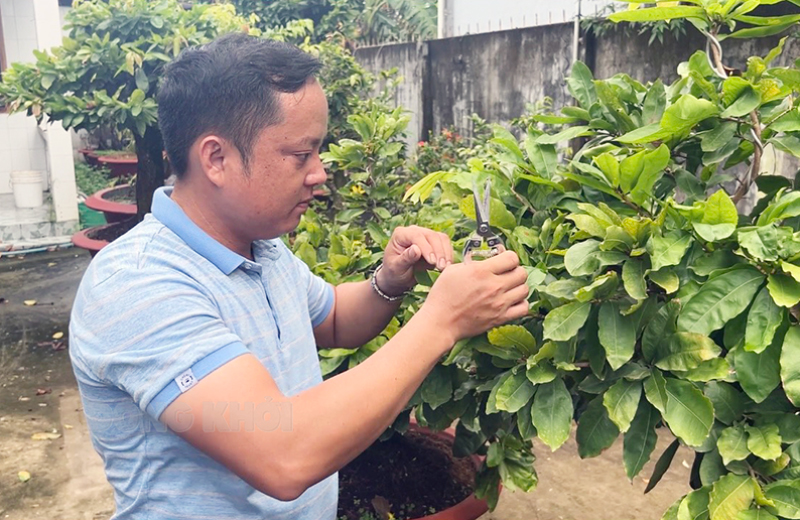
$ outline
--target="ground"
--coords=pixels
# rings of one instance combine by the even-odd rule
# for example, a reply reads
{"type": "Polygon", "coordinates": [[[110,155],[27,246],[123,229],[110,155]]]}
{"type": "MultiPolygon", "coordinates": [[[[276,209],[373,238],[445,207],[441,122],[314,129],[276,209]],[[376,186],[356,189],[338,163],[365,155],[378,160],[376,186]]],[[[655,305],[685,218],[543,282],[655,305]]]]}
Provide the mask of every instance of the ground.
{"type": "MultiPolygon", "coordinates": [[[[69,312],[80,278],[89,261],[88,255],[75,249],[45,254],[34,254],[21,259],[0,258],[0,519],[97,520],[109,518],[113,512],[113,494],[103,475],[101,460],[91,446],[67,350],[58,341],[67,340],[69,312]],[[55,433],[56,439],[32,440],[33,434],[55,433]],[[22,471],[30,473],[30,480],[23,483],[18,475],[22,471]],[[54,340],[53,336],[64,332],[64,340],[54,340]]],[[[646,496],[642,492],[646,484],[642,476],[630,483],[625,476],[621,461],[621,441],[599,457],[584,462],[578,458],[574,437],[554,454],[545,446],[537,443],[535,449],[540,483],[536,490],[528,494],[503,492],[496,512],[485,514],[482,520],[641,519],[658,519],[668,506],[687,491],[691,451],[679,451],[673,466],[656,489],[646,496]]],[[[660,437],[657,455],[672,441],[665,431],[660,437]]],[[[648,477],[652,463],[641,473],[648,477]]]]}

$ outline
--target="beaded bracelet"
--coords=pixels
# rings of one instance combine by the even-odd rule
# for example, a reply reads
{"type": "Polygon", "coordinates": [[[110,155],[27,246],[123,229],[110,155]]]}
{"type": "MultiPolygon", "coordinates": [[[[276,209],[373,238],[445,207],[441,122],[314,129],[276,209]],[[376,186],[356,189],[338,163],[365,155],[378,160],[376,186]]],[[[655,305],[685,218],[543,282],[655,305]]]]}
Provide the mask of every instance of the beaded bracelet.
{"type": "Polygon", "coordinates": [[[378,286],[376,281],[377,275],[383,267],[383,264],[380,264],[374,272],[370,279],[370,283],[372,288],[380,297],[389,302],[394,302],[399,300],[403,298],[409,291],[405,291],[399,295],[391,296],[382,291],[378,286]]]}

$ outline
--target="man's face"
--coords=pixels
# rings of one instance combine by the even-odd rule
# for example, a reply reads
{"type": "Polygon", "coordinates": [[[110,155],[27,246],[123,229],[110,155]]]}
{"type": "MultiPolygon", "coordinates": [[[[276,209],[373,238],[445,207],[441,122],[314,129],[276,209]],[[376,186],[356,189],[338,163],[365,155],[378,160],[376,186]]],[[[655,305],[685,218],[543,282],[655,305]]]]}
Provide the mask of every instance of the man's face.
{"type": "Polygon", "coordinates": [[[231,185],[226,198],[229,202],[227,212],[237,223],[237,230],[250,240],[274,238],[296,229],[313,196],[314,187],[324,183],[326,179],[326,173],[319,156],[319,149],[327,133],[328,109],[326,98],[318,82],[311,80],[299,92],[277,94],[282,116],[281,122],[263,129],[253,146],[249,164],[249,172],[231,185]]]}

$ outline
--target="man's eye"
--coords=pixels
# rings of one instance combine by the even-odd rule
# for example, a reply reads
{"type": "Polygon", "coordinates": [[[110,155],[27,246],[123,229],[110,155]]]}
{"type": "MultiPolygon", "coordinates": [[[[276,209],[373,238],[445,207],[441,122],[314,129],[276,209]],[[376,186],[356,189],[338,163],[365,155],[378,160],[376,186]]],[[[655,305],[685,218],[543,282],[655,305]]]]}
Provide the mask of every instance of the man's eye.
{"type": "Polygon", "coordinates": [[[302,153],[300,154],[296,154],[296,156],[301,162],[305,162],[310,158],[311,154],[312,153],[302,153]]]}

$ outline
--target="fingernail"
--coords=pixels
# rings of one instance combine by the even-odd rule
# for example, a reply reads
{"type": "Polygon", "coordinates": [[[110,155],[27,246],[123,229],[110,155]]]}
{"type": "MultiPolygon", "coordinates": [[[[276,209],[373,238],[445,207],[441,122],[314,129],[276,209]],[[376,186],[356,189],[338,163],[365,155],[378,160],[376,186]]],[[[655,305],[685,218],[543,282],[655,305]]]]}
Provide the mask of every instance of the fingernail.
{"type": "Polygon", "coordinates": [[[435,265],[436,263],[436,259],[434,254],[432,252],[428,257],[428,261],[431,265],[435,265]]]}
{"type": "Polygon", "coordinates": [[[440,271],[446,267],[446,263],[445,259],[440,259],[438,262],[437,266],[440,271]]]}

